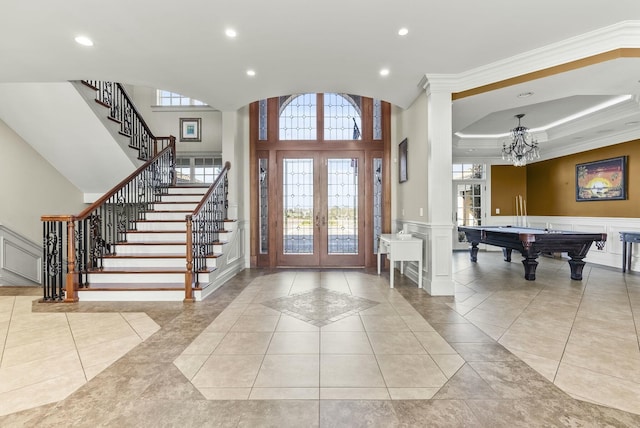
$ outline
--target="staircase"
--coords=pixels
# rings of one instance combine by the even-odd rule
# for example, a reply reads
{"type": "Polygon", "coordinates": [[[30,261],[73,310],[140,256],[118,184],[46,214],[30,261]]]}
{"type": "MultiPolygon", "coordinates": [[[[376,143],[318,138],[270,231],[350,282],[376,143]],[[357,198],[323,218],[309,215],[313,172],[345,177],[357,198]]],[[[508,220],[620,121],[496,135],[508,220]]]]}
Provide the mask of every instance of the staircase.
{"type": "Polygon", "coordinates": [[[204,298],[244,268],[242,253],[242,230],[238,231],[236,222],[229,219],[228,188],[228,172],[231,166],[227,161],[217,179],[209,186],[176,186],[176,137],[156,137],[151,133],[121,85],[108,82],[89,81],[81,84],[97,92],[99,104],[108,108],[108,119],[122,128],[118,133],[129,140],[128,148],[136,150],[137,158],[146,162],[81,213],[76,215],[45,215],[41,217],[43,224],[43,301],[197,301],[204,298]]]}
{"type": "MultiPolygon", "coordinates": [[[[126,232],[126,241],[115,244],[111,254],[105,255],[101,269],[90,269],[87,274],[87,284],[78,290],[79,301],[179,301],[185,298],[185,276],[187,269],[186,215],[191,214],[200,202],[209,187],[185,186],[168,187],[168,192],[145,213],[145,218],[136,222],[137,228],[126,232]]],[[[196,286],[193,290],[195,300],[201,300],[221,285],[214,282],[218,275],[217,263],[219,259],[227,261],[223,248],[234,241],[235,221],[225,220],[223,229],[218,232],[219,236],[218,241],[213,243],[213,253],[206,255],[206,269],[200,269],[197,273],[196,286]]]]}

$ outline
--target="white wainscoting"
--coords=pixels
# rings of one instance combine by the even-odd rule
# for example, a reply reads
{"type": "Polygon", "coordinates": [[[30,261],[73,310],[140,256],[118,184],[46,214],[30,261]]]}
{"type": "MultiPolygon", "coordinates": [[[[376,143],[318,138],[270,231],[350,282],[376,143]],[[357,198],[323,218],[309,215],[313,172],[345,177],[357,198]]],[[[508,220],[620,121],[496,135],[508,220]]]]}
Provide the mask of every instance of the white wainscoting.
{"type": "Polygon", "coordinates": [[[9,285],[26,286],[41,285],[42,269],[42,247],[2,225],[0,225],[0,285],[9,285]]]}
{"type": "MultiPolygon", "coordinates": [[[[586,263],[593,263],[622,269],[622,245],[619,232],[624,231],[636,232],[640,233],[640,218],[580,217],[548,216],[527,216],[527,226],[531,227],[582,232],[607,233],[607,240],[603,250],[599,250],[593,244],[585,259],[586,263]]],[[[631,271],[640,271],[640,244],[633,244],[631,271]]],[[[503,216],[489,218],[487,224],[498,225],[517,224],[515,217],[508,217],[503,216]]]]}

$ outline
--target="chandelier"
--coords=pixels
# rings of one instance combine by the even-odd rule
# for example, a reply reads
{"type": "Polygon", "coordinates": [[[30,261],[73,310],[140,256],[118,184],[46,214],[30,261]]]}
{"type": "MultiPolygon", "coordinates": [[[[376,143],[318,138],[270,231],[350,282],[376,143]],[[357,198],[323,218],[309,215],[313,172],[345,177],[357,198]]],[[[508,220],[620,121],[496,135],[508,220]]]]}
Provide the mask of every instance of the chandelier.
{"type": "Polygon", "coordinates": [[[506,141],[503,143],[502,154],[502,159],[510,161],[515,166],[524,166],[528,161],[539,158],[538,142],[531,136],[527,127],[521,125],[521,120],[526,114],[518,114],[514,116],[518,119],[518,125],[510,131],[511,142],[508,146],[506,141]]]}

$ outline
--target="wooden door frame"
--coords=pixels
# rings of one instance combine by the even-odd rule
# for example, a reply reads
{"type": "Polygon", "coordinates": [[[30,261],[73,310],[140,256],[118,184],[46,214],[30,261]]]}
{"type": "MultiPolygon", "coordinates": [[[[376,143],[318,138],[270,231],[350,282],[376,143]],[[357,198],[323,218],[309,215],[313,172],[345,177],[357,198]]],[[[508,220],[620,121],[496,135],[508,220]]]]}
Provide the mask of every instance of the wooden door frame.
{"type": "MultiPolygon", "coordinates": [[[[260,252],[259,210],[258,177],[258,159],[267,159],[267,173],[269,200],[269,206],[273,207],[279,196],[278,181],[274,178],[278,175],[277,151],[315,151],[319,149],[335,151],[363,151],[365,162],[364,186],[367,191],[372,187],[373,179],[372,158],[382,158],[383,172],[383,206],[382,233],[389,233],[391,228],[391,105],[386,102],[381,102],[382,126],[382,139],[373,141],[373,131],[372,120],[373,102],[371,98],[362,97],[361,140],[329,141],[322,141],[320,135],[317,143],[306,141],[278,141],[278,121],[279,101],[277,97],[266,100],[268,112],[267,121],[267,140],[259,140],[258,116],[259,112],[259,101],[249,105],[250,123],[249,180],[248,187],[250,191],[250,267],[262,267],[273,268],[277,267],[275,231],[275,225],[277,220],[275,210],[270,209],[268,222],[269,230],[268,248],[265,254],[260,252]]],[[[364,243],[365,267],[376,267],[376,258],[373,249],[373,216],[369,201],[365,199],[362,219],[365,223],[364,243]]],[[[322,116],[318,114],[318,135],[323,128],[322,116]]],[[[318,94],[318,104],[322,106],[322,94],[318,94]]]]}

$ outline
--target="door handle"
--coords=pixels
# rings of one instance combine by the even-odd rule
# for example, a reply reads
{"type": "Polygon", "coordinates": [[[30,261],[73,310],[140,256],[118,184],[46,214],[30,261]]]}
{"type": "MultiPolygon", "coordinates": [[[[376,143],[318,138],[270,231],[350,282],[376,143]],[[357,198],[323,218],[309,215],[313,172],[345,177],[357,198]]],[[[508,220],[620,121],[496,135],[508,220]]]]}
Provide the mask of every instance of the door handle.
{"type": "Polygon", "coordinates": [[[316,215],[315,219],[315,223],[316,227],[320,228],[318,227],[320,227],[319,220],[319,215],[316,215]]]}

